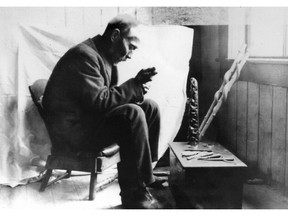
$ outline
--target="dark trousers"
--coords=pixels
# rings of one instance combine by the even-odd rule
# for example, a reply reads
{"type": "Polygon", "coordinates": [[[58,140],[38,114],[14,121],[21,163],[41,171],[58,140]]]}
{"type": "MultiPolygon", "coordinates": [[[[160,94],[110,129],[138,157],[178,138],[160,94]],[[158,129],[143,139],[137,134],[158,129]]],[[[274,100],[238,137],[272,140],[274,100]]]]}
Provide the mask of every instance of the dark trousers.
{"type": "Polygon", "coordinates": [[[119,106],[106,113],[103,128],[106,132],[109,131],[110,137],[116,140],[120,146],[120,153],[121,161],[118,165],[118,177],[121,193],[125,193],[125,191],[144,186],[153,182],[154,180],[152,167],[152,163],[158,159],[158,146],[160,126],[160,115],[158,106],[154,101],[147,99],[141,104],[127,104],[119,106]]]}

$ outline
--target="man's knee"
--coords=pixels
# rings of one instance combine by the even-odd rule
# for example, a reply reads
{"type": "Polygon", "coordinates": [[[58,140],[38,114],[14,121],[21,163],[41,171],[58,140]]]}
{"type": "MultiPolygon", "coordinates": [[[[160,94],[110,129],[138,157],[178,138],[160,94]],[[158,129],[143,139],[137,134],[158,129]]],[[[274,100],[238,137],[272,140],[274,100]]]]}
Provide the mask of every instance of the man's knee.
{"type": "Polygon", "coordinates": [[[143,121],[144,123],[145,119],[145,113],[142,108],[135,104],[127,104],[123,106],[123,110],[125,114],[125,117],[129,119],[129,121],[136,121],[134,120],[143,121]]]}
{"type": "Polygon", "coordinates": [[[155,112],[159,112],[159,107],[158,105],[154,100],[150,99],[145,99],[143,103],[142,102],[141,107],[145,110],[147,110],[155,112]]]}

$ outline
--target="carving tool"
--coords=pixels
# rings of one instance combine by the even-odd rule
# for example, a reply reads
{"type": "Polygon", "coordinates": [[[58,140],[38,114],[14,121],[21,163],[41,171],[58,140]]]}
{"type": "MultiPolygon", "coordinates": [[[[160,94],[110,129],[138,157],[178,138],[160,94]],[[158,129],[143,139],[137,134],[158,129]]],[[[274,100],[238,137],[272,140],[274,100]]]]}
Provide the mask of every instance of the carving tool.
{"type": "Polygon", "coordinates": [[[219,154],[213,154],[213,153],[209,155],[204,155],[199,157],[198,160],[202,160],[215,158],[219,158],[222,156],[219,154]]]}
{"type": "Polygon", "coordinates": [[[184,151],[181,153],[182,157],[194,156],[200,153],[198,152],[192,152],[188,151],[184,151]]]}
{"type": "Polygon", "coordinates": [[[198,158],[198,160],[213,161],[224,161],[225,162],[234,161],[234,158],[225,158],[219,157],[221,158],[198,158]]]}

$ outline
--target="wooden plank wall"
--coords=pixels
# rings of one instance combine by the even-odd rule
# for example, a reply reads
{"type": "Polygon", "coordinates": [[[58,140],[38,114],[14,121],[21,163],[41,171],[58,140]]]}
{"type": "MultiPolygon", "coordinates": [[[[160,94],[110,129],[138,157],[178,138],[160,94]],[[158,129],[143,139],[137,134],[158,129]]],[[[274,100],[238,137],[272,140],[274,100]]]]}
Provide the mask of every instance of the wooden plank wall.
{"type": "Polygon", "coordinates": [[[222,7],[146,7],[0,7],[0,22],[14,21],[18,22],[38,23],[59,26],[78,26],[83,25],[92,27],[96,25],[106,25],[109,19],[118,14],[129,14],[133,16],[141,22],[145,24],[149,24],[192,25],[211,25],[228,24],[228,8],[222,7]]]}
{"type": "Polygon", "coordinates": [[[240,159],[247,163],[249,167],[255,168],[260,176],[265,179],[268,183],[276,183],[287,188],[288,184],[288,159],[288,143],[287,134],[288,130],[287,125],[288,116],[287,109],[287,88],[283,87],[263,84],[259,84],[245,81],[238,81],[232,88],[226,102],[222,108],[221,114],[224,119],[222,130],[225,144],[228,148],[237,154],[240,159]]]}
{"type": "Polygon", "coordinates": [[[153,19],[151,13],[152,9],[147,7],[148,8],[126,7],[0,7],[0,22],[17,22],[33,24],[42,24],[54,26],[72,27],[83,26],[91,26],[93,29],[93,26],[106,26],[107,22],[112,18],[118,14],[123,13],[129,14],[133,16],[139,20],[143,23],[147,24],[151,24],[153,19]]]}

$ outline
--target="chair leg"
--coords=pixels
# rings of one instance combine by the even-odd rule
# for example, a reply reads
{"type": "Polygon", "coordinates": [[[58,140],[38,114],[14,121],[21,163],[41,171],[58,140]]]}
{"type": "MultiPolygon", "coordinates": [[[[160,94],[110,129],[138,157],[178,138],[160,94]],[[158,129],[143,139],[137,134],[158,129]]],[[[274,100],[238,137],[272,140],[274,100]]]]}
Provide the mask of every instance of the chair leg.
{"type": "Polygon", "coordinates": [[[50,176],[51,178],[52,170],[53,169],[47,169],[43,180],[42,181],[41,186],[39,190],[40,192],[44,192],[49,182],[50,176]]]}
{"type": "Polygon", "coordinates": [[[64,178],[70,178],[71,176],[71,170],[67,170],[67,172],[65,173],[68,175],[64,178]]]}
{"type": "Polygon", "coordinates": [[[95,196],[95,188],[97,181],[97,172],[91,172],[90,182],[89,191],[89,199],[90,201],[94,200],[95,196]]]}

